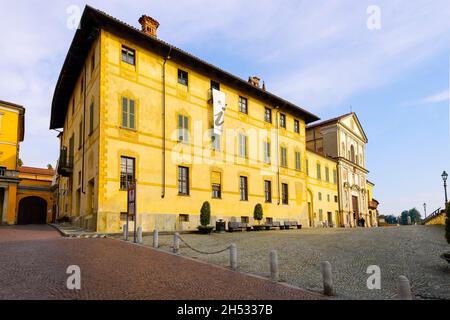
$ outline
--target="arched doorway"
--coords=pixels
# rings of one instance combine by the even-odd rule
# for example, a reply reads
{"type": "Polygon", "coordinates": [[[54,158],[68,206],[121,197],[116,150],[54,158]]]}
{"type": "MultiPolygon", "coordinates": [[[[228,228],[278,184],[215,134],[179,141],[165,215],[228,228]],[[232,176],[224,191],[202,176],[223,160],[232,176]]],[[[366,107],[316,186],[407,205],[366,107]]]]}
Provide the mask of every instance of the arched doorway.
{"type": "Polygon", "coordinates": [[[47,224],[47,202],[43,199],[39,197],[27,197],[20,200],[19,204],[18,223],[19,225],[36,224],[47,224]]]}

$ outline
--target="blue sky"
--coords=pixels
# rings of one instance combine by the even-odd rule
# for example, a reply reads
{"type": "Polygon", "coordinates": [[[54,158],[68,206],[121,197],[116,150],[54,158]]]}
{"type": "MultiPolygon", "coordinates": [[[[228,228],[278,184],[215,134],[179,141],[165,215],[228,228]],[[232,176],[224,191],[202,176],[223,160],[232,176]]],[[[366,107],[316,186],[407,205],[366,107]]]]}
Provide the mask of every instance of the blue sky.
{"type": "MultiPolygon", "coordinates": [[[[423,202],[427,203],[429,213],[443,204],[443,189],[440,175],[444,169],[450,172],[449,84],[450,4],[449,0],[397,0],[375,1],[354,0],[316,1],[208,1],[204,0],[176,1],[105,1],[96,0],[88,3],[138,28],[137,20],[144,13],[154,17],[161,23],[158,33],[159,37],[245,79],[251,75],[259,75],[266,83],[267,89],[309,110],[324,119],[348,112],[351,106],[358,115],[369,138],[366,154],[369,179],[376,184],[375,195],[381,203],[381,213],[398,214],[404,209],[415,207],[423,211],[423,202]],[[381,30],[368,30],[366,23],[369,17],[367,10],[369,5],[377,5],[381,11],[381,30]]],[[[44,166],[48,163],[55,163],[58,156],[58,141],[54,132],[48,130],[51,100],[55,84],[75,30],[67,28],[67,7],[77,4],[82,9],[86,3],[82,1],[51,1],[17,0],[13,2],[1,0],[0,23],[0,99],[24,105],[27,109],[25,142],[21,146],[21,157],[26,165],[44,166]]]]}

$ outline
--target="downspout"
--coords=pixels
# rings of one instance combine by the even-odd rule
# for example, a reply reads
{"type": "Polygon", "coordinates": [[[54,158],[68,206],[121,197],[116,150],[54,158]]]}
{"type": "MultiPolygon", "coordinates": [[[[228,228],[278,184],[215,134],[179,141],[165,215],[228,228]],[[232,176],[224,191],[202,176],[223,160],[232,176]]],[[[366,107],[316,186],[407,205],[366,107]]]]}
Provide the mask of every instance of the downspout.
{"type": "Polygon", "coordinates": [[[276,120],[277,140],[277,165],[277,182],[278,200],[277,205],[280,205],[281,203],[281,199],[280,180],[280,159],[279,135],[279,116],[280,112],[279,110],[279,106],[277,106],[276,109],[277,111],[276,116],[276,120]]]}
{"type": "Polygon", "coordinates": [[[171,58],[170,55],[172,51],[172,47],[170,46],[168,54],[164,59],[162,74],[163,89],[162,92],[162,169],[162,185],[161,198],[165,199],[166,187],[166,67],[167,61],[171,58]]]}
{"type": "Polygon", "coordinates": [[[85,130],[86,124],[85,126],[86,114],[86,90],[87,86],[86,84],[87,80],[86,73],[86,64],[84,67],[84,77],[83,86],[84,84],[83,93],[83,100],[84,98],[83,105],[83,116],[82,145],[82,178],[82,184],[81,188],[84,195],[86,194],[85,189],[85,130]]]}
{"type": "Polygon", "coordinates": [[[342,210],[341,201],[342,192],[341,188],[340,179],[340,167],[339,162],[337,162],[336,167],[337,172],[336,173],[337,179],[336,181],[338,186],[337,191],[338,203],[339,217],[341,228],[344,224],[343,225],[344,218],[344,214],[342,210]]]}

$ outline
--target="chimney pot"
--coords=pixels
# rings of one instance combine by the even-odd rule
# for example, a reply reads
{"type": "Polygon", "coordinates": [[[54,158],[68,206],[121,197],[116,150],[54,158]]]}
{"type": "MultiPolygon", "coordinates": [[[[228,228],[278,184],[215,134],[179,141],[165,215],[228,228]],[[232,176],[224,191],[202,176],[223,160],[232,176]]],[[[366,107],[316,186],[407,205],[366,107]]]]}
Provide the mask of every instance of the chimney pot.
{"type": "Polygon", "coordinates": [[[139,23],[140,23],[142,27],[141,31],[146,34],[153,37],[157,38],[157,30],[159,26],[159,22],[149,16],[145,15],[144,15],[139,19],[139,23]]]}
{"type": "Polygon", "coordinates": [[[248,82],[254,86],[259,88],[260,86],[260,78],[255,76],[252,76],[251,78],[250,76],[248,82]]]}

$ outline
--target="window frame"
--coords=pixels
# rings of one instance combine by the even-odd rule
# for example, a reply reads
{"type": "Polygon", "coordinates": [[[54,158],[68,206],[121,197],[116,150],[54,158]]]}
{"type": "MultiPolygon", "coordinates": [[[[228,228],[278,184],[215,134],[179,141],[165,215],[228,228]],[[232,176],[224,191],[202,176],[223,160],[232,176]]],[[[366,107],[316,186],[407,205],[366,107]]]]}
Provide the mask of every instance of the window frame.
{"type": "Polygon", "coordinates": [[[248,156],[248,138],[245,134],[241,133],[239,133],[239,146],[238,144],[239,150],[239,157],[243,158],[247,158],[248,156]],[[244,151],[244,155],[243,153],[244,151]]]}
{"type": "Polygon", "coordinates": [[[121,156],[120,159],[120,190],[125,192],[128,188],[128,183],[133,183],[136,179],[136,158],[125,156],[121,156]],[[133,172],[129,172],[129,162],[131,162],[132,166],[131,168],[133,172]],[[123,160],[125,160],[125,173],[123,170],[123,160]],[[127,185],[125,187],[124,184],[126,181],[127,185]],[[131,176],[131,182],[129,178],[129,177],[131,176]],[[125,175],[125,181],[123,178],[125,175]]]}
{"type": "Polygon", "coordinates": [[[182,166],[178,166],[178,195],[181,196],[190,196],[190,188],[189,184],[190,182],[190,178],[189,176],[190,172],[189,167],[182,166]]]}
{"type": "Polygon", "coordinates": [[[240,201],[248,201],[249,197],[248,196],[248,177],[244,176],[240,176],[239,179],[239,185],[240,201]]]}
{"type": "Polygon", "coordinates": [[[190,121],[189,117],[183,114],[178,114],[177,121],[178,139],[178,143],[189,143],[190,139],[189,129],[190,125],[190,121]]]}
{"type": "Polygon", "coordinates": [[[300,134],[300,121],[296,119],[294,119],[294,132],[298,134],[300,134]]]}
{"type": "Polygon", "coordinates": [[[288,161],[287,157],[288,157],[287,147],[281,146],[280,149],[281,158],[280,156],[281,161],[280,166],[284,168],[288,168],[288,161]]]}
{"type": "Polygon", "coordinates": [[[296,169],[297,171],[301,171],[302,167],[301,164],[301,153],[300,151],[296,151],[295,154],[295,159],[296,169]]]}
{"type": "Polygon", "coordinates": [[[281,186],[281,203],[284,205],[288,205],[289,203],[289,187],[287,183],[282,183],[281,186]]]}
{"type": "Polygon", "coordinates": [[[121,98],[121,128],[124,129],[133,130],[137,130],[136,111],[136,101],[133,99],[123,96],[121,98]],[[131,112],[131,106],[133,106],[133,112],[131,112]],[[125,107],[124,102],[127,102],[125,107]],[[124,110],[125,108],[126,107],[126,110],[124,110]]]}
{"type": "Polygon", "coordinates": [[[136,66],[136,50],[127,46],[123,45],[122,44],[121,53],[121,61],[133,66],[136,66]],[[124,57],[124,53],[125,55],[125,60],[124,57]]]}
{"type": "Polygon", "coordinates": [[[265,203],[272,203],[272,181],[268,180],[264,180],[264,191],[265,203]]]}
{"type": "Polygon", "coordinates": [[[240,113],[248,115],[248,99],[246,97],[240,96],[239,97],[238,103],[239,107],[239,111],[240,113]]]}
{"type": "Polygon", "coordinates": [[[189,86],[189,72],[186,71],[181,69],[178,69],[178,75],[177,79],[178,83],[179,84],[183,85],[187,87],[189,86]]]}
{"type": "Polygon", "coordinates": [[[280,128],[286,129],[286,114],[282,113],[280,113],[280,128]]]}
{"type": "Polygon", "coordinates": [[[271,109],[267,107],[265,107],[264,117],[264,121],[267,123],[272,124],[272,109],[271,109]]]}

